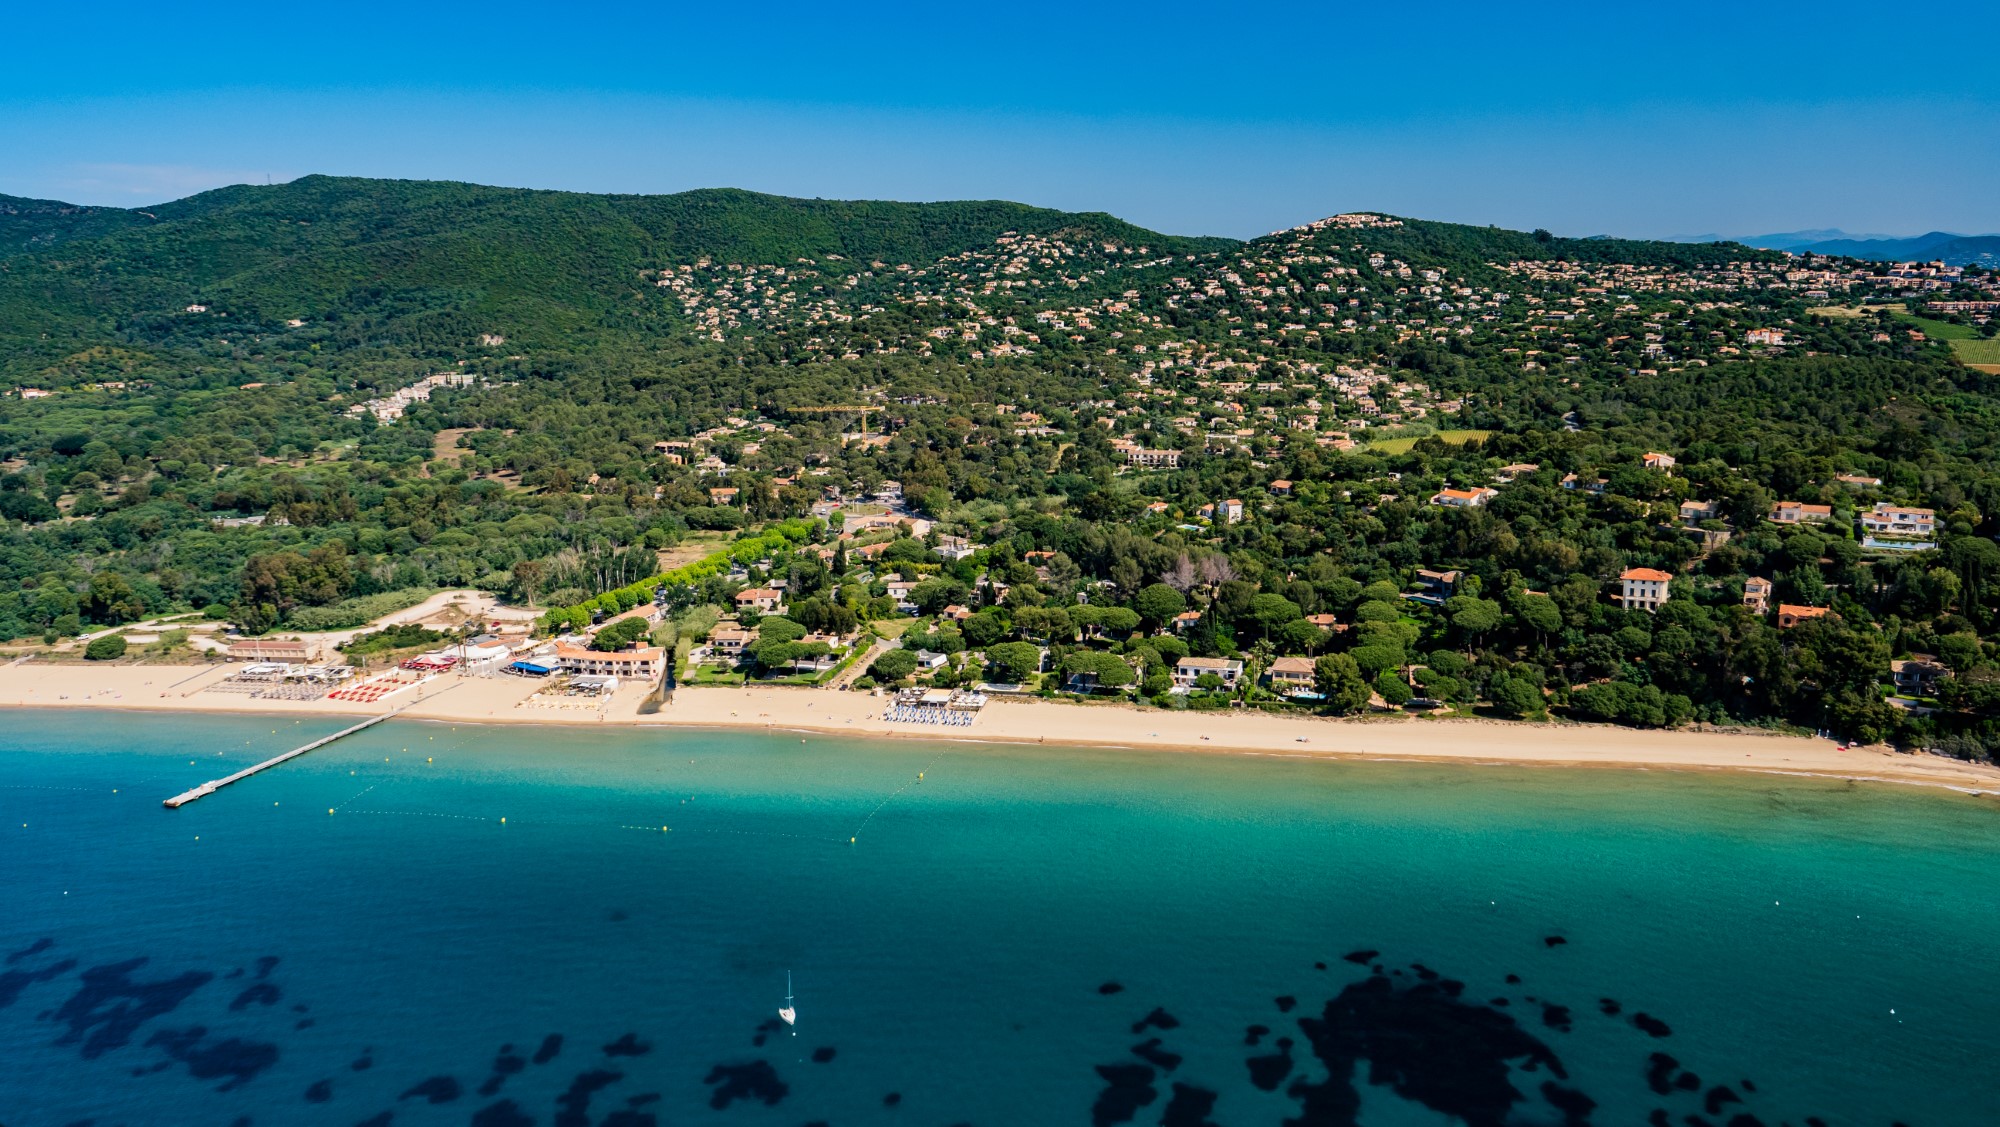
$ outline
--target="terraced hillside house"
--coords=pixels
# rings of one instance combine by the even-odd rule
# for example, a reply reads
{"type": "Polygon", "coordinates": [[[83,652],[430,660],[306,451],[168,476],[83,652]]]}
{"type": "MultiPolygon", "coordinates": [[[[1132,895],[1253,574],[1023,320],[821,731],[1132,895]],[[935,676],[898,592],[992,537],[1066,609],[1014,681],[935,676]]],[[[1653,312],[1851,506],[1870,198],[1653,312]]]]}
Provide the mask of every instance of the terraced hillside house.
{"type": "Polygon", "coordinates": [[[1828,608],[1780,603],[1777,618],[1780,629],[1790,629],[1806,621],[1826,616],[1831,612],[1828,608]]]}
{"type": "Polygon", "coordinates": [[[1935,510],[1879,502],[1870,510],[1859,514],[1860,527],[1864,533],[1877,536],[1919,539],[1927,539],[1935,534],[1935,510]]]}
{"type": "Polygon", "coordinates": [[[1631,568],[1620,575],[1621,588],[1620,601],[1624,609],[1654,612],[1670,598],[1669,585],[1673,575],[1669,572],[1648,568],[1631,568]]]}
{"type": "Polygon", "coordinates": [[[1743,604],[1759,615],[1768,613],[1773,587],[1771,580],[1762,577],[1752,576],[1746,579],[1744,585],[1743,604]]]}
{"type": "Polygon", "coordinates": [[[1792,501],[1779,501],[1770,511],[1769,518],[1772,522],[1781,524],[1826,523],[1832,519],[1832,511],[1829,505],[1809,504],[1792,501]]]}
{"type": "Polygon", "coordinates": [[[1482,506],[1493,497],[1498,496],[1498,490],[1482,487],[1477,489],[1467,490],[1448,488],[1442,489],[1430,498],[1430,505],[1441,507],[1469,508],[1482,506]]]}

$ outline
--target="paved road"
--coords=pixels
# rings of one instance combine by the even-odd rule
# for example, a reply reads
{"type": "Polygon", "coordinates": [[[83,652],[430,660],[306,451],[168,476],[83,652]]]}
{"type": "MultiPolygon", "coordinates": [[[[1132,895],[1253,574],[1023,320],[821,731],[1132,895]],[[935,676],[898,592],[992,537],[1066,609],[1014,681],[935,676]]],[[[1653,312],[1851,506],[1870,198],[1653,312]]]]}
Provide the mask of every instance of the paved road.
{"type": "Polygon", "coordinates": [[[864,674],[876,659],[889,650],[897,646],[898,642],[888,639],[878,639],[864,656],[823,687],[831,689],[843,689],[864,674]]]}

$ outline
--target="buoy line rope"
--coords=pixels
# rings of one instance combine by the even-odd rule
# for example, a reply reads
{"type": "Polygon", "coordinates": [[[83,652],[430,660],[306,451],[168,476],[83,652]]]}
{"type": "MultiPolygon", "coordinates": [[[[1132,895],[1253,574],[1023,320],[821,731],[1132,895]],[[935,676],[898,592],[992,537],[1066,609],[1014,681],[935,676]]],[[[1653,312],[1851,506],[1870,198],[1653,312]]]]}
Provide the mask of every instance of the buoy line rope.
{"type": "Polygon", "coordinates": [[[924,770],[919,772],[916,778],[908,781],[885,797],[875,808],[871,810],[855,828],[850,837],[850,845],[857,838],[859,834],[881,810],[909,789],[922,781],[927,773],[934,768],[941,759],[953,749],[947,746],[941,749],[929,762],[924,770]]]}

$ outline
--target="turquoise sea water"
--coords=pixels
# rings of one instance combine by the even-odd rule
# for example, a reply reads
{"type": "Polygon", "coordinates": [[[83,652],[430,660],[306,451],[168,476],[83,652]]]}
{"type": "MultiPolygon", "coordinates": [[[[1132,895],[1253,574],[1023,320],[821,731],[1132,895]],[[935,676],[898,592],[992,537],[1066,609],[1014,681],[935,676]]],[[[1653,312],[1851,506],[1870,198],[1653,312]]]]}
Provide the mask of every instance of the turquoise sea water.
{"type": "Polygon", "coordinates": [[[10,1127],[288,1125],[1073,1124],[1757,1124],[1989,1125],[2000,1121],[1992,1070],[2000,1028],[2000,806],[1944,792],[1744,776],[1398,765],[743,734],[388,723],[175,812],[161,798],[334,729],[336,722],[10,712],[0,744],[0,1122],[10,1127]],[[771,1028],[789,969],[797,986],[798,1034],[771,1028]]]}

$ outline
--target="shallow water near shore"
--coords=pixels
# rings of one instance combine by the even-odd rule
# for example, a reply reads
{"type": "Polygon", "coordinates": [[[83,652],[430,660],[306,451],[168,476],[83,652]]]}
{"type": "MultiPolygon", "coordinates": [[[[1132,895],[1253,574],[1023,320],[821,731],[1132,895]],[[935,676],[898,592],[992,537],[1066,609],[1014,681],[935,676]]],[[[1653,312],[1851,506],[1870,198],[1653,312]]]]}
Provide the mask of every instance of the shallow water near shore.
{"type": "Polygon", "coordinates": [[[1719,774],[1352,762],[693,731],[386,723],[173,812],[160,799],[342,727],[341,720],[13,712],[0,746],[0,1121],[9,1127],[266,1125],[1041,1124],[1716,1124],[1990,1125],[2000,1110],[1988,1073],[2000,1039],[2000,810],[1989,800],[1924,789],[1719,774]],[[789,969],[796,985],[797,1033],[775,1022],[789,969]]]}

